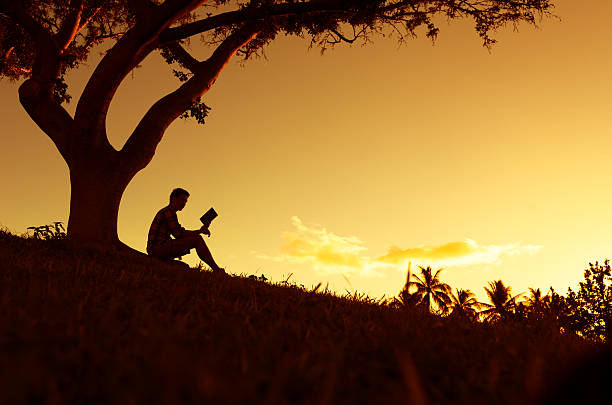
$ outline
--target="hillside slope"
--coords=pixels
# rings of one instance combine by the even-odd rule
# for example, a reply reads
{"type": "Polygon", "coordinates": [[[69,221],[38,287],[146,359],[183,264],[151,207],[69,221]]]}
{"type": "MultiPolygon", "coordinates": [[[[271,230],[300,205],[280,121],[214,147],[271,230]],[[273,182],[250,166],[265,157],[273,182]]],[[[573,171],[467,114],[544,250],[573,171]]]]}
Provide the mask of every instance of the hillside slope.
{"type": "Polygon", "coordinates": [[[0,230],[0,403],[88,403],[142,404],[157,403],[320,403],[507,404],[534,400],[558,374],[568,369],[577,357],[590,349],[585,343],[540,325],[486,325],[436,317],[428,314],[396,309],[352,297],[338,297],[328,292],[313,292],[294,286],[273,285],[243,277],[219,276],[195,269],[186,270],[151,261],[135,262],[109,256],[100,256],[68,250],[61,242],[24,239],[0,230]]]}

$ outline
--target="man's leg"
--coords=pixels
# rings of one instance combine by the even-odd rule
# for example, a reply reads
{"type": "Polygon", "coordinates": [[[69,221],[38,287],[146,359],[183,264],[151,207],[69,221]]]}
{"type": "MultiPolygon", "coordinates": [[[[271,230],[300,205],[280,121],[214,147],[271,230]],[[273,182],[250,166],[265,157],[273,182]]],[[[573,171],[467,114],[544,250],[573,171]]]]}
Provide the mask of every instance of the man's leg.
{"type": "Polygon", "coordinates": [[[195,245],[196,251],[200,259],[210,266],[213,271],[225,271],[218,266],[213,258],[211,253],[209,249],[201,236],[197,235],[193,237],[195,245]]]}
{"type": "Polygon", "coordinates": [[[162,245],[155,247],[155,256],[162,258],[166,258],[170,259],[189,253],[190,249],[195,248],[200,259],[210,266],[213,271],[223,271],[215,262],[209,249],[200,235],[194,235],[186,237],[175,239],[167,242],[162,245]]]}

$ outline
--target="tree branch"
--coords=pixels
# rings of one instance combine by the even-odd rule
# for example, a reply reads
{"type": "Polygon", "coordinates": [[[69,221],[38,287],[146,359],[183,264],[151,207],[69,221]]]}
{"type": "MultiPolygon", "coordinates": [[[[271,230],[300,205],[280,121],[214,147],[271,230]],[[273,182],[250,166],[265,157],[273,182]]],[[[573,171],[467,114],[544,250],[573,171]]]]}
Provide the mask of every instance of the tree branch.
{"type": "MultiPolygon", "coordinates": [[[[542,7],[542,11],[549,8],[548,0],[527,0],[515,1],[493,0],[443,0],[435,1],[413,0],[395,0],[387,2],[371,1],[378,18],[390,21],[403,21],[407,23],[424,22],[417,17],[430,16],[442,12],[453,18],[457,12],[472,16],[476,21],[481,20],[486,22],[481,29],[495,28],[497,23],[505,21],[505,17],[511,17],[515,14],[514,19],[523,19],[522,10],[542,7]],[[488,21],[483,20],[480,14],[490,17],[488,21]],[[404,20],[408,15],[412,20],[404,20]],[[478,8],[482,4],[483,9],[478,8]]],[[[160,41],[162,45],[167,42],[185,39],[221,27],[229,27],[251,21],[266,19],[274,17],[294,16],[321,13],[335,13],[350,16],[367,10],[368,4],[363,1],[339,0],[309,0],[298,2],[287,2],[279,4],[252,6],[215,15],[197,21],[166,29],[160,36],[160,41]]],[[[480,31],[479,32],[486,40],[486,35],[480,31]]]]}
{"type": "MultiPolygon", "coordinates": [[[[106,137],[105,121],[110,103],[119,85],[129,73],[133,69],[149,55],[151,51],[158,47],[158,37],[161,32],[168,27],[177,19],[203,4],[207,0],[168,0],[160,6],[156,6],[146,20],[137,21],[135,26],[130,29],[102,59],[91,76],[77,105],[75,116],[75,124],[92,138],[91,140],[94,145],[108,144],[106,137]]],[[[142,0],[137,3],[143,4],[142,0]]]]}
{"type": "Polygon", "coordinates": [[[39,87],[36,81],[29,79],[22,84],[19,88],[19,96],[21,104],[32,119],[54,143],[60,153],[69,165],[73,156],[70,152],[71,144],[70,130],[74,121],[67,111],[50,96],[41,96],[39,87]]]}
{"type": "Polygon", "coordinates": [[[49,40],[51,37],[50,33],[27,13],[18,2],[10,0],[0,0],[0,11],[2,11],[10,17],[14,21],[26,30],[33,38],[39,39],[45,39],[49,40]]]}
{"type": "Polygon", "coordinates": [[[56,34],[54,38],[60,50],[65,50],[72,41],[78,32],[81,25],[81,20],[83,9],[83,0],[71,0],[70,7],[71,11],[62,24],[61,29],[56,34]]]}
{"type": "Polygon", "coordinates": [[[365,29],[359,30],[361,31],[357,33],[353,26],[353,38],[350,39],[345,37],[342,33],[335,29],[331,30],[340,40],[351,44],[355,42],[365,30],[365,29]]]}
{"type": "Polygon", "coordinates": [[[59,74],[60,65],[59,56],[59,51],[51,34],[24,10],[19,3],[8,0],[0,0],[0,9],[8,15],[31,35],[37,46],[36,58],[32,70],[31,78],[25,81],[19,88],[20,101],[26,111],[36,123],[53,141],[64,158],[68,161],[69,133],[73,120],[65,109],[53,99],[52,89],[59,74]]]}
{"type": "Polygon", "coordinates": [[[196,59],[183,47],[177,42],[172,42],[167,44],[166,44],[165,48],[172,54],[172,56],[180,65],[189,70],[193,73],[198,69],[200,62],[196,59]]]}
{"type": "Polygon", "coordinates": [[[153,13],[155,5],[148,0],[127,0],[130,8],[136,16],[137,20],[141,20],[149,17],[153,13]]]}
{"type": "Polygon", "coordinates": [[[7,0],[0,0],[0,8],[18,24],[25,29],[33,39],[36,46],[36,55],[32,70],[32,74],[31,78],[39,82],[40,90],[50,94],[60,71],[60,53],[55,41],[50,33],[21,7],[20,3],[7,0]]]}
{"type": "Polygon", "coordinates": [[[84,20],[81,15],[81,21],[81,22],[77,30],[77,33],[81,31],[81,29],[87,25],[98,13],[102,8],[102,6],[99,6],[85,19],[84,20]]]}
{"type": "Polygon", "coordinates": [[[216,80],[218,76],[234,54],[256,36],[260,29],[259,25],[251,24],[240,29],[229,36],[219,45],[210,58],[194,67],[194,76],[173,92],[160,99],[149,109],[125,144],[121,152],[124,156],[123,160],[126,165],[132,166],[136,165],[135,169],[139,170],[145,167],[153,157],[157,146],[161,140],[166,129],[172,122],[188,109],[195,99],[208,91],[216,80]]]}
{"type": "Polygon", "coordinates": [[[166,42],[180,40],[220,27],[251,22],[271,17],[322,12],[332,12],[348,14],[347,5],[351,5],[352,1],[342,0],[315,0],[307,2],[275,4],[267,7],[259,7],[256,9],[244,9],[231,11],[208,17],[204,19],[176,27],[166,29],[160,36],[160,43],[165,44],[166,42]]]}

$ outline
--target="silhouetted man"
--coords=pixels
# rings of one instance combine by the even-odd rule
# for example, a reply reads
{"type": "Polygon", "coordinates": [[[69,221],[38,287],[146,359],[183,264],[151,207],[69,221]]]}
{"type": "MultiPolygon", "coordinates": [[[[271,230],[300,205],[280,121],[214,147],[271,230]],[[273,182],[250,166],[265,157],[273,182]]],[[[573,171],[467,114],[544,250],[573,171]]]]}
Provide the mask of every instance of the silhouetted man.
{"type": "Polygon", "coordinates": [[[170,204],[157,212],[149,229],[147,247],[146,249],[148,254],[161,259],[170,260],[190,253],[191,249],[195,248],[198,255],[202,261],[209,265],[214,272],[225,273],[224,269],[220,268],[214,260],[208,248],[200,234],[202,233],[210,236],[210,232],[207,225],[203,225],[199,230],[187,230],[178,223],[177,212],[183,209],[187,202],[189,195],[187,191],[181,188],[175,188],[170,195],[170,204]],[[174,240],[169,236],[174,236],[174,240]]]}

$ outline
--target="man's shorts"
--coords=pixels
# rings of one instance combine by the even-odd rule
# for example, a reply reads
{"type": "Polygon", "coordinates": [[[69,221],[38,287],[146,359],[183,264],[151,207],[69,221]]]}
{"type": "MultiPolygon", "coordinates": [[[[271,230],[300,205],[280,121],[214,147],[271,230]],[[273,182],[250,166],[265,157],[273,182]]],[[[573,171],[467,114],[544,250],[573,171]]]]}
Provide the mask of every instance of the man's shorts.
{"type": "Polygon", "coordinates": [[[194,240],[190,238],[179,238],[177,239],[173,239],[154,246],[150,248],[149,255],[159,258],[167,259],[171,259],[189,254],[192,248],[194,248],[194,240]]]}

